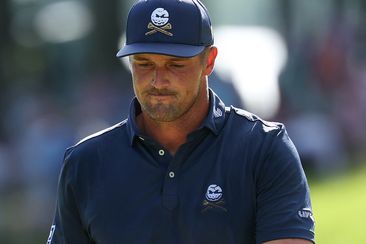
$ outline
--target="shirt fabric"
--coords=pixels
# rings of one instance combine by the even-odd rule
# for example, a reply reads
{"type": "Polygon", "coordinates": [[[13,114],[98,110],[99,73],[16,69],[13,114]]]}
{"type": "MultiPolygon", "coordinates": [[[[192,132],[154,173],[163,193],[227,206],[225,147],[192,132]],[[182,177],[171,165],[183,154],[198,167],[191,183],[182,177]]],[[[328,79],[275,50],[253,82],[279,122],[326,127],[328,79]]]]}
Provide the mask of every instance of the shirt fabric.
{"type": "Polygon", "coordinates": [[[175,244],[210,244],[214,243],[227,244],[251,244],[286,238],[300,238],[314,241],[314,221],[312,216],[308,184],[297,151],[287,134],[283,124],[265,121],[246,111],[233,107],[226,107],[216,94],[210,89],[210,109],[208,115],[200,127],[187,137],[187,141],[173,156],[164,148],[138,130],[135,118],[141,111],[136,97],[131,104],[129,118],[112,127],[86,138],[66,151],[63,166],[60,174],[56,212],[47,244],[84,244],[88,243],[107,244],[129,243],[134,244],[160,243],[175,244]]]}

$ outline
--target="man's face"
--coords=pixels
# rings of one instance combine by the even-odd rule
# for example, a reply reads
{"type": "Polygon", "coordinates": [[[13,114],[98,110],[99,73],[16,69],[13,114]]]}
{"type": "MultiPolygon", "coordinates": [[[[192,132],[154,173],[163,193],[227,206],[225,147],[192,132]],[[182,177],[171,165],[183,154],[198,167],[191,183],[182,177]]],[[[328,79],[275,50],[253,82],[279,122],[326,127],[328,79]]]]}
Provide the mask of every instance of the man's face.
{"type": "Polygon", "coordinates": [[[152,120],[163,122],[169,122],[174,121],[180,118],[189,111],[194,106],[198,104],[198,100],[203,96],[207,96],[207,84],[206,77],[212,70],[208,71],[206,61],[200,55],[190,58],[181,58],[170,56],[151,54],[137,54],[130,57],[131,66],[134,90],[136,97],[141,105],[142,111],[148,115],[152,120]]]}

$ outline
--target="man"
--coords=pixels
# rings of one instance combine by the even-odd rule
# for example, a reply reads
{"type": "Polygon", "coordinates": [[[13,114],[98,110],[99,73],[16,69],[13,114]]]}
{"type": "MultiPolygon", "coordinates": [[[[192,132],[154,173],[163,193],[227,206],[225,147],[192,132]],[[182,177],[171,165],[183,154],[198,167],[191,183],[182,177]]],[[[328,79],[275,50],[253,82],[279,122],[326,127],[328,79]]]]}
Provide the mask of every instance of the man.
{"type": "Polygon", "coordinates": [[[237,243],[246,244],[257,243],[298,244],[314,242],[314,225],[307,182],[297,153],[282,124],[264,121],[249,112],[232,107],[226,107],[220,99],[208,86],[208,78],[214,67],[217,51],[213,44],[210,19],[206,9],[198,0],[140,0],[132,8],[128,16],[126,45],[118,52],[117,57],[129,56],[134,90],[136,97],[132,102],[128,119],[108,129],[87,138],[67,150],[60,176],[56,216],[47,243],[95,243],[102,244],[125,243],[170,243],[174,244],[213,243],[237,243]]]}

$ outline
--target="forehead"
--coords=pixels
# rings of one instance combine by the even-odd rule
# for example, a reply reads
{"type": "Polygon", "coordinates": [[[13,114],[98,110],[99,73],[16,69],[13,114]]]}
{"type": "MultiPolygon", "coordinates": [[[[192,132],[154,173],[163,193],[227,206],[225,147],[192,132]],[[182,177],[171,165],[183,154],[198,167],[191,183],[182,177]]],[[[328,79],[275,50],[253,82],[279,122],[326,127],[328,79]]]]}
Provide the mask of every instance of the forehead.
{"type": "Polygon", "coordinates": [[[185,58],[173,56],[164,55],[158,54],[154,54],[145,53],[141,54],[135,54],[130,56],[130,60],[134,61],[145,61],[143,60],[150,61],[187,61],[194,60],[198,57],[197,56],[189,58],[185,58]]]}

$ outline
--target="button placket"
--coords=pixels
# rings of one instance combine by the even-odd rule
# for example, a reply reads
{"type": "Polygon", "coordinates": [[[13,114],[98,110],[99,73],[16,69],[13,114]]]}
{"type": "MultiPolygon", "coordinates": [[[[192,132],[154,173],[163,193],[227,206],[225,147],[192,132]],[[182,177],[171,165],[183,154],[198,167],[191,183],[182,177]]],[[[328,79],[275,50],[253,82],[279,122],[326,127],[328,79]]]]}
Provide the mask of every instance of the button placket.
{"type": "Polygon", "coordinates": [[[165,151],[162,149],[161,148],[158,152],[160,156],[164,156],[165,155],[165,151]]]}
{"type": "Polygon", "coordinates": [[[166,172],[164,185],[163,190],[163,206],[169,210],[171,210],[175,209],[178,205],[178,190],[177,167],[177,163],[174,158],[168,167],[166,172]]]}

